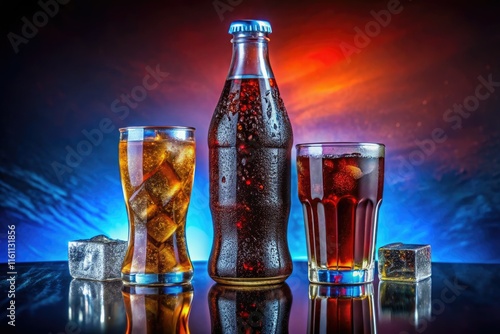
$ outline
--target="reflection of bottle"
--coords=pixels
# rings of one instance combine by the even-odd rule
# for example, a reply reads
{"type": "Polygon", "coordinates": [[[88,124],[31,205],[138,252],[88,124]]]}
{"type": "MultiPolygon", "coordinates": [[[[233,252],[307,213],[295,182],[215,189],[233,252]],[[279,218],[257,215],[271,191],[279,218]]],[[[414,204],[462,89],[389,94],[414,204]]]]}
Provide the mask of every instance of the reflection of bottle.
{"type": "Polygon", "coordinates": [[[210,314],[212,327],[212,333],[221,333],[225,334],[242,333],[288,333],[288,324],[292,301],[292,295],[290,289],[286,283],[279,285],[256,287],[240,287],[215,284],[210,290],[208,299],[209,299],[210,314]]]}
{"type": "Polygon", "coordinates": [[[122,290],[123,298],[125,305],[127,317],[127,334],[150,333],[189,333],[188,321],[193,297],[193,288],[191,284],[186,285],[164,286],[163,287],[149,286],[124,286],[122,290]]]}
{"type": "Polygon", "coordinates": [[[122,281],[99,281],[79,279],[73,279],[70,284],[69,291],[69,303],[68,320],[77,324],[82,333],[106,332],[122,332],[125,315],[121,293],[122,281]]]}
{"type": "Polygon", "coordinates": [[[423,319],[430,319],[432,310],[431,303],[431,299],[432,281],[430,277],[426,279],[418,282],[379,281],[379,300],[378,307],[381,321],[387,320],[390,321],[396,318],[407,320],[418,328],[423,319]]]}
{"type": "Polygon", "coordinates": [[[309,289],[309,304],[308,333],[358,333],[369,334],[376,333],[376,325],[374,313],[373,290],[373,283],[360,285],[336,286],[310,284],[309,289]]]}
{"type": "Polygon", "coordinates": [[[292,263],[287,241],[287,228],[290,206],[292,128],[269,62],[268,44],[271,27],[269,22],[257,20],[240,20],[232,23],[229,31],[233,36],[233,57],[225,85],[213,115],[208,135],[210,178],[210,206],[214,227],[214,241],[208,269],[211,277],[219,283],[241,285],[258,285],[282,283],[292,273],[292,263]]]}

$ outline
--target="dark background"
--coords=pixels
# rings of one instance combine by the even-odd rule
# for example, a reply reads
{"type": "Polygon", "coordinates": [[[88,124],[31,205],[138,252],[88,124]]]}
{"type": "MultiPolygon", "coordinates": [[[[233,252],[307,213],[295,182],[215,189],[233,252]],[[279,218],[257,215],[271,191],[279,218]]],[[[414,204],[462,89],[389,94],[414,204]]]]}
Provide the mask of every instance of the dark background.
{"type": "MultiPolygon", "coordinates": [[[[15,225],[17,261],[67,260],[67,241],[105,234],[113,238],[127,239],[127,220],[118,171],[118,127],[133,125],[187,125],[196,127],[197,159],[195,186],[189,211],[187,233],[191,257],[195,260],[207,260],[212,240],[212,226],[208,203],[207,130],[225,79],[231,56],[230,36],[226,33],[232,19],[255,18],[270,20],[273,30],[270,47],[272,66],[293,126],[295,143],[315,141],[379,141],[387,145],[384,199],[380,215],[378,246],[394,241],[431,244],[433,261],[454,262],[499,263],[500,179],[500,117],[500,26],[498,2],[434,1],[427,0],[342,2],[338,1],[142,1],[62,1],[41,1],[50,4],[47,15],[38,1],[13,1],[2,5],[1,18],[0,108],[2,115],[0,138],[0,251],[0,261],[7,261],[7,225],[15,225]],[[144,76],[156,68],[166,73],[155,89],[142,90],[144,76]],[[124,93],[133,96],[128,105],[123,98],[124,93]],[[86,136],[94,133],[93,143],[86,136]],[[35,22],[35,30],[26,27],[35,22]]],[[[289,225],[289,243],[294,259],[306,258],[302,211],[297,198],[296,167],[293,163],[292,208],[289,225]]]]}

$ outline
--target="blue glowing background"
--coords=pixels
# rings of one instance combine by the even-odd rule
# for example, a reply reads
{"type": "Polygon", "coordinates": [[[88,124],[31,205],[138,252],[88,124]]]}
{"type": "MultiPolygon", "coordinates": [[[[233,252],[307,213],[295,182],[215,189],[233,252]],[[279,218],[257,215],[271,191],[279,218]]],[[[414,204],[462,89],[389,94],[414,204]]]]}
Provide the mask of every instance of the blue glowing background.
{"type": "MultiPolygon", "coordinates": [[[[187,238],[192,260],[207,260],[212,241],[212,226],[208,203],[208,162],[206,138],[209,124],[229,67],[231,48],[227,29],[231,20],[241,18],[269,19],[273,27],[270,48],[272,66],[294,128],[295,143],[313,141],[380,141],[387,145],[385,193],[379,223],[378,246],[395,241],[432,244],[434,262],[500,262],[499,232],[500,212],[500,36],[499,5],[488,2],[447,1],[437,4],[426,1],[388,1],[346,3],[327,1],[205,1],[126,2],[73,1],[49,8],[51,16],[38,13],[44,9],[35,1],[11,4],[2,13],[3,40],[0,78],[2,122],[0,154],[0,249],[6,250],[7,225],[15,224],[18,261],[66,260],[68,241],[105,234],[113,238],[127,239],[127,218],[120,185],[117,160],[118,127],[133,125],[188,125],[196,127],[197,157],[195,184],[188,216],[187,238]],[[146,76],[157,69],[165,74],[147,82],[149,90],[141,89],[146,76]],[[99,126],[113,131],[97,134],[99,126]],[[31,31],[25,21],[38,23],[31,31]],[[86,136],[94,133],[92,144],[86,136]]],[[[289,224],[289,245],[294,259],[307,257],[301,211],[297,196],[296,168],[293,164],[292,207],[289,224]]],[[[7,261],[7,251],[1,251],[0,261],[7,261]]]]}

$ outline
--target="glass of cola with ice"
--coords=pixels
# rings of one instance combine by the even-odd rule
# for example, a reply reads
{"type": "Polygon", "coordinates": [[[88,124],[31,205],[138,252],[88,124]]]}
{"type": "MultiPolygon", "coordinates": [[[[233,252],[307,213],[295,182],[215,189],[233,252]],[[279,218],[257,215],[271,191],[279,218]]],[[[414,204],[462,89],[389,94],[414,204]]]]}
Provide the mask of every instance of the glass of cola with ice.
{"type": "Polygon", "coordinates": [[[378,214],[382,200],[384,168],[385,145],[375,143],[312,143],[297,145],[298,192],[304,215],[308,253],[308,273],[310,282],[315,283],[342,284],[359,284],[373,281],[378,214]]]}
{"type": "Polygon", "coordinates": [[[120,176],[129,220],[129,234],[128,249],[122,267],[122,279],[126,284],[159,285],[185,283],[191,280],[193,273],[193,267],[188,253],[185,232],[187,212],[194,178],[195,164],[195,149],[194,128],[169,126],[159,127],[144,126],[120,128],[119,155],[120,176]]]}

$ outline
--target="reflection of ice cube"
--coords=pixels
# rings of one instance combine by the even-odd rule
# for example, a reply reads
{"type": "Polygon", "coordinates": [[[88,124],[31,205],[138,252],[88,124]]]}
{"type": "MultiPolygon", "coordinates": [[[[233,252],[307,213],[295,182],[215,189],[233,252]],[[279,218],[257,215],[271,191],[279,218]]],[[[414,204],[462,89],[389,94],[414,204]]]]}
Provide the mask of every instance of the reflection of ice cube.
{"type": "Polygon", "coordinates": [[[163,328],[167,328],[172,330],[176,329],[178,325],[177,323],[180,318],[180,314],[175,314],[184,311],[183,306],[179,303],[182,303],[182,296],[178,295],[168,295],[160,299],[159,312],[158,316],[159,320],[163,327],[163,328]]]}
{"type": "Polygon", "coordinates": [[[149,236],[159,243],[165,242],[175,231],[177,227],[176,223],[167,215],[163,213],[161,213],[147,223],[147,229],[149,236]]]}
{"type": "MultiPolygon", "coordinates": [[[[103,282],[99,282],[86,279],[73,279],[70,284],[68,297],[69,305],[69,320],[78,324],[82,334],[83,333],[110,332],[122,332],[122,324],[126,322],[124,305],[121,293],[122,281],[103,282]]],[[[73,333],[80,333],[76,331],[73,333]]]]}
{"type": "Polygon", "coordinates": [[[143,184],[134,194],[130,197],[129,202],[130,207],[139,219],[143,221],[146,221],[148,217],[150,218],[155,216],[159,209],[155,203],[152,197],[143,184]]]}
{"type": "Polygon", "coordinates": [[[156,171],[143,183],[144,187],[158,203],[164,206],[177,194],[181,187],[181,180],[170,163],[167,161],[163,161],[156,171]]]}
{"type": "Polygon", "coordinates": [[[145,296],[145,303],[140,312],[144,313],[146,316],[146,320],[143,327],[136,333],[142,333],[146,332],[147,333],[150,329],[150,332],[159,332],[157,325],[152,319],[158,319],[158,302],[159,296],[145,296]],[[143,330],[147,327],[148,331],[143,330]]]}

